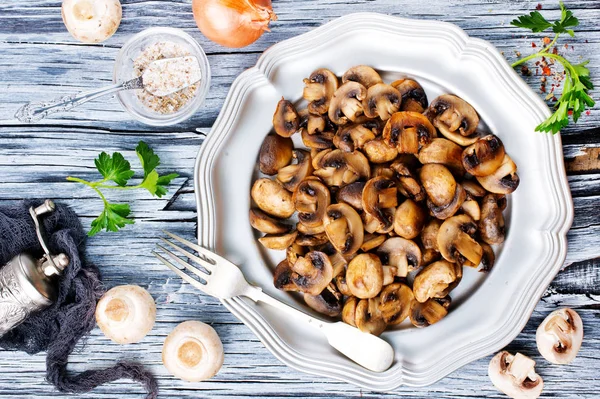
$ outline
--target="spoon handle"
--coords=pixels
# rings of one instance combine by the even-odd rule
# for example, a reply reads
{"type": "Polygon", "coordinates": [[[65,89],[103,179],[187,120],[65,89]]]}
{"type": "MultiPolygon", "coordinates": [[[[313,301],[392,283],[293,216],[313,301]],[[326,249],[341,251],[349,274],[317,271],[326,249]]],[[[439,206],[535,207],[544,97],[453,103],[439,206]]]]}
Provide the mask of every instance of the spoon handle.
{"type": "Polygon", "coordinates": [[[38,121],[53,113],[66,111],[92,100],[102,96],[123,90],[138,88],[142,88],[141,77],[136,79],[122,83],[119,83],[99,89],[79,93],[67,96],[63,96],[47,102],[32,102],[24,105],[15,113],[15,118],[22,122],[29,123],[38,121]]]}

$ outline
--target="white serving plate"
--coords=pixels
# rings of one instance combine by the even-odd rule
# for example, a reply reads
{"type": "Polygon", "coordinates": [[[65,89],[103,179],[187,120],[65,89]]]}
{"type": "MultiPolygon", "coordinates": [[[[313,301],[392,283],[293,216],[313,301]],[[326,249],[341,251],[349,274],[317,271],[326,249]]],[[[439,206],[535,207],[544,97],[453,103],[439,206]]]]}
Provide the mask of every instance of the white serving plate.
{"type": "Polygon", "coordinates": [[[403,19],[372,13],[357,13],[340,18],[310,32],[277,44],[265,51],[255,66],[241,74],[233,84],[219,116],[201,149],[196,163],[195,180],[199,219],[198,244],[212,249],[240,265],[247,279],[281,300],[310,311],[295,296],[273,288],[272,269],[284,256],[283,252],[267,251],[261,248],[249,223],[250,187],[256,172],[255,166],[260,145],[272,128],[272,115],[280,97],[299,102],[302,96],[303,80],[316,68],[325,67],[340,75],[351,66],[367,63],[380,71],[386,83],[405,75],[414,77],[423,85],[430,101],[440,93],[455,93],[474,106],[487,128],[502,139],[507,150],[518,166],[521,185],[511,196],[507,215],[508,234],[503,247],[498,249],[496,264],[487,276],[465,268],[465,277],[453,294],[453,305],[448,317],[424,330],[403,325],[382,335],[396,350],[395,362],[389,370],[378,374],[362,368],[331,348],[319,333],[265,305],[238,298],[223,301],[224,305],[253,331],[269,350],[284,363],[300,371],[343,380],[371,390],[391,390],[401,385],[420,386],[431,384],[466,364],[501,349],[516,337],[525,325],[537,302],[564,262],[567,249],[566,234],[572,223],[573,208],[564,168],[560,136],[537,133],[533,129],[551,113],[546,105],[518,76],[490,43],[470,37],[457,26],[442,22],[403,19]]]}

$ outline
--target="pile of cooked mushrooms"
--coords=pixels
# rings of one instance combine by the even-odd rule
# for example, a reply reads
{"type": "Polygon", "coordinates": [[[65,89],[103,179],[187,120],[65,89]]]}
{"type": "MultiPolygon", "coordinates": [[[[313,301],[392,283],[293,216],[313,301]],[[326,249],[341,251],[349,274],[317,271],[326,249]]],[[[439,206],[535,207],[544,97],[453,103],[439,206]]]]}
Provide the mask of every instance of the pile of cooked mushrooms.
{"type": "Polygon", "coordinates": [[[408,318],[416,327],[425,327],[438,321],[446,315],[451,302],[450,292],[461,282],[463,265],[489,272],[496,258],[491,245],[503,243],[505,235],[504,211],[507,196],[520,184],[517,169],[499,137],[478,131],[479,116],[471,105],[457,96],[444,93],[429,104],[425,90],[413,79],[402,79],[389,84],[384,83],[379,73],[369,66],[360,65],[347,70],[340,79],[329,69],[318,69],[305,79],[303,97],[309,104],[299,112],[292,102],[281,98],[273,117],[274,131],[266,137],[260,149],[258,166],[262,176],[253,183],[251,194],[254,204],[250,212],[250,224],[265,235],[258,240],[267,248],[286,251],[286,257],[274,270],[274,284],[279,289],[303,293],[305,302],[316,311],[332,317],[342,316],[343,321],[378,336],[389,325],[396,325],[408,318]],[[304,148],[295,148],[291,136],[300,134],[304,148]],[[290,219],[296,213],[297,223],[290,219]]]}

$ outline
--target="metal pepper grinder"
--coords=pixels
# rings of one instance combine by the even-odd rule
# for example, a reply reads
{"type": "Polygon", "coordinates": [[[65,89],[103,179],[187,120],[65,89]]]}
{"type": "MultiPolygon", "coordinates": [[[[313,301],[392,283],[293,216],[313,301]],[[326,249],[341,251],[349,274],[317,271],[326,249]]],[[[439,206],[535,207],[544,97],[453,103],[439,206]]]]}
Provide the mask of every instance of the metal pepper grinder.
{"type": "Polygon", "coordinates": [[[69,258],[64,254],[52,255],[48,249],[40,221],[40,216],[53,212],[55,208],[53,201],[48,200],[36,208],[30,208],[30,214],[34,222],[37,236],[44,253],[42,259],[36,259],[28,253],[22,253],[16,256],[5,265],[0,268],[0,337],[14,327],[20,324],[31,314],[50,306],[56,299],[58,288],[58,283],[56,276],[61,275],[63,270],[69,265],[69,258]]]}

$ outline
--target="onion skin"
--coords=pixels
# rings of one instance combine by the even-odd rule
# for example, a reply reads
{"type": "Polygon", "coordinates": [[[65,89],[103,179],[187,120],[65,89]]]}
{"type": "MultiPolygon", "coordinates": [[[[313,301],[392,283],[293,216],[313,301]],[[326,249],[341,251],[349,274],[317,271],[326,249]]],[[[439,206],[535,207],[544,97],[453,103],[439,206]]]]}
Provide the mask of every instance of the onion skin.
{"type": "Polygon", "coordinates": [[[271,0],[193,0],[192,5],[194,18],[200,31],[209,39],[223,46],[233,48],[239,48],[247,46],[255,42],[265,31],[269,31],[269,21],[278,19],[272,9],[271,0]]]}

